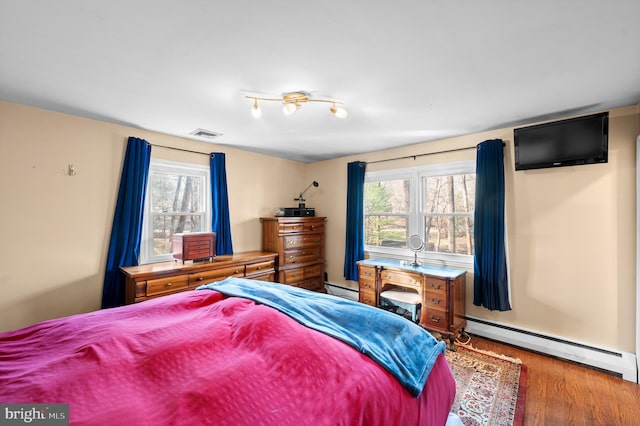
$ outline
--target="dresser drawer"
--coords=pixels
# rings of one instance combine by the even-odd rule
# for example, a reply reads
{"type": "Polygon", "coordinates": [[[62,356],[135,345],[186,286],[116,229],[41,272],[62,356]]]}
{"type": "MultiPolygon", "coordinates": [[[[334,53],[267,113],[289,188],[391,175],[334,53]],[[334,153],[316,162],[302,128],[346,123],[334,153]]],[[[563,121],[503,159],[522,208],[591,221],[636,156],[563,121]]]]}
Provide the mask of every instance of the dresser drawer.
{"type": "Polygon", "coordinates": [[[359,278],[359,292],[374,293],[374,295],[376,291],[375,280],[371,280],[359,278]]]}
{"type": "Polygon", "coordinates": [[[425,303],[427,307],[439,309],[446,309],[447,303],[446,293],[441,292],[437,292],[427,291],[425,294],[425,303]]]}
{"type": "Polygon", "coordinates": [[[425,322],[424,326],[430,329],[434,329],[439,331],[446,332],[448,331],[448,312],[445,310],[431,308],[427,307],[425,315],[423,317],[425,322]]]}
{"type": "Polygon", "coordinates": [[[422,282],[422,277],[418,274],[414,274],[409,272],[393,270],[383,270],[380,274],[380,278],[382,282],[382,286],[387,283],[392,284],[396,284],[402,286],[408,286],[420,289],[422,282]]]}
{"type": "Polygon", "coordinates": [[[246,278],[249,278],[253,280],[263,281],[274,282],[275,280],[275,271],[272,270],[271,272],[264,273],[256,275],[249,276],[246,278]]]}
{"type": "Polygon", "coordinates": [[[376,274],[376,268],[374,267],[368,266],[358,265],[358,275],[359,279],[363,279],[370,280],[375,282],[376,274]]]}
{"type": "Polygon", "coordinates": [[[280,283],[291,284],[304,280],[311,278],[317,277],[321,280],[323,279],[322,275],[324,264],[318,264],[301,268],[297,268],[288,270],[280,271],[280,283]]]}
{"type": "Polygon", "coordinates": [[[190,288],[192,287],[219,281],[225,278],[233,276],[236,277],[244,277],[245,271],[245,267],[243,264],[238,266],[230,267],[190,274],[188,279],[190,288]]]}
{"type": "Polygon", "coordinates": [[[360,291],[359,296],[359,302],[365,304],[375,307],[376,307],[376,297],[375,293],[364,292],[360,291]]]}
{"type": "Polygon", "coordinates": [[[185,252],[188,252],[191,257],[195,256],[197,254],[202,254],[205,258],[211,253],[212,243],[210,238],[202,238],[198,239],[191,239],[183,241],[184,247],[185,252]]]}
{"type": "Polygon", "coordinates": [[[447,290],[447,282],[445,279],[437,278],[429,276],[424,276],[425,284],[425,291],[443,293],[441,294],[446,294],[447,290]]]}
{"type": "Polygon", "coordinates": [[[324,286],[324,285],[322,277],[312,277],[314,278],[306,279],[295,284],[295,286],[309,290],[314,291],[318,291],[323,290],[324,286]]]}
{"type": "Polygon", "coordinates": [[[290,235],[283,237],[284,250],[300,248],[311,247],[321,247],[323,244],[323,235],[319,234],[308,234],[304,235],[290,235]]]}
{"type": "Polygon", "coordinates": [[[290,264],[312,262],[310,261],[318,260],[322,258],[322,252],[320,247],[315,247],[311,248],[292,250],[285,250],[284,255],[284,265],[290,264]]]}
{"type": "Polygon", "coordinates": [[[268,261],[259,263],[250,264],[246,265],[246,271],[245,273],[247,277],[251,276],[251,275],[264,273],[266,271],[274,269],[276,263],[272,260],[268,261]]]}
{"type": "Polygon", "coordinates": [[[305,233],[315,233],[324,234],[324,220],[317,220],[319,221],[289,222],[283,222],[279,223],[279,234],[305,233]]]}
{"type": "Polygon", "coordinates": [[[166,293],[175,292],[188,288],[188,279],[187,275],[180,275],[164,278],[153,279],[147,280],[146,291],[146,296],[151,296],[158,295],[166,293]]]}
{"type": "Polygon", "coordinates": [[[304,274],[305,278],[314,277],[322,277],[324,269],[324,263],[320,263],[322,264],[317,264],[305,267],[304,270],[304,274]]]}
{"type": "Polygon", "coordinates": [[[304,279],[304,268],[299,268],[286,271],[280,271],[280,282],[284,284],[291,284],[295,283],[304,279]]]}

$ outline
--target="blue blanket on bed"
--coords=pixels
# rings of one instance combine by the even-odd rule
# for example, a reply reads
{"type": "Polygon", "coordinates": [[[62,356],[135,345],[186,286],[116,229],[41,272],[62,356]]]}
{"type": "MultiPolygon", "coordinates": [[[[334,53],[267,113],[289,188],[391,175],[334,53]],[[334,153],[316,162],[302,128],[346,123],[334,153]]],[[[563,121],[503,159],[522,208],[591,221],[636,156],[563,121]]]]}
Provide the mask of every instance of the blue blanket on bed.
{"type": "Polygon", "coordinates": [[[419,396],[438,355],[445,352],[445,344],[436,340],[426,330],[395,314],[356,302],[325,294],[313,292],[290,286],[274,283],[238,278],[228,278],[222,281],[198,287],[197,290],[211,289],[227,295],[246,298],[279,310],[306,326],[340,340],[355,348],[375,361],[397,378],[402,385],[414,396],[419,396]]]}

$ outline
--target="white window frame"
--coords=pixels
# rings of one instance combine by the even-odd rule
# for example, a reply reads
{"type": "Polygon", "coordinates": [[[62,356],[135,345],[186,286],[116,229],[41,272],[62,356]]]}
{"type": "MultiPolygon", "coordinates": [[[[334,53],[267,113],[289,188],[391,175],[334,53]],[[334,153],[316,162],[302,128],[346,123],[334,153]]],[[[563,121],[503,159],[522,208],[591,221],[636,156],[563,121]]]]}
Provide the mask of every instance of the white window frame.
{"type": "Polygon", "coordinates": [[[149,177],[146,190],[143,223],[139,259],[139,264],[155,263],[174,260],[171,253],[163,255],[154,255],[152,235],[153,229],[152,221],[148,219],[152,216],[150,197],[150,177],[153,172],[158,172],[174,174],[186,174],[204,178],[204,184],[202,205],[204,206],[203,219],[203,232],[211,232],[211,207],[210,168],[207,166],[152,158],[150,161],[149,172],[149,177]]]}
{"type": "MultiPolygon", "coordinates": [[[[423,235],[421,228],[424,222],[424,213],[421,208],[424,204],[422,192],[420,186],[423,177],[443,176],[463,174],[476,174],[475,160],[433,164],[416,167],[367,172],[365,174],[365,183],[387,180],[406,179],[410,181],[409,199],[408,230],[409,235],[423,235]]],[[[473,268],[473,256],[453,253],[442,253],[422,251],[418,255],[418,260],[422,263],[434,265],[469,268],[473,268]]],[[[365,245],[365,251],[369,257],[380,257],[401,260],[414,261],[414,252],[407,248],[400,248],[365,245]]]]}

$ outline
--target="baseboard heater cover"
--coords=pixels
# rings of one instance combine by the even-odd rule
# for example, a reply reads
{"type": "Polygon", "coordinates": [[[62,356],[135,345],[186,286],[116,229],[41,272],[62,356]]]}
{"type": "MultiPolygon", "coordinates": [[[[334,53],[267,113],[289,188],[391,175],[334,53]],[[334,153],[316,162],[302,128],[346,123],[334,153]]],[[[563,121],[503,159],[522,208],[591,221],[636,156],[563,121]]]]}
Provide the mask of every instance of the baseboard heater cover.
{"type": "Polygon", "coordinates": [[[359,294],[358,290],[353,289],[329,282],[325,282],[325,288],[329,294],[355,301],[358,301],[359,294]]]}
{"type": "Polygon", "coordinates": [[[545,354],[601,369],[615,374],[624,379],[635,383],[639,383],[636,359],[636,354],[596,346],[569,340],[522,329],[515,328],[511,326],[467,316],[467,324],[466,331],[473,334],[545,354]]]}

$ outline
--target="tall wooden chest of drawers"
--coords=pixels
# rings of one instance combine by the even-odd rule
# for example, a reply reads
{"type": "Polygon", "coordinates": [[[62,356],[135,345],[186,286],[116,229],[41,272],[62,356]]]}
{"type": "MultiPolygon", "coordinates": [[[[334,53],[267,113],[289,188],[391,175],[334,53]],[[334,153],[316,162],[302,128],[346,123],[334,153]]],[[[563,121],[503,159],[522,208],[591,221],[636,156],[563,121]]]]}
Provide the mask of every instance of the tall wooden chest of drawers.
{"type": "Polygon", "coordinates": [[[325,217],[267,217],[261,218],[262,226],[262,250],[279,253],[276,265],[276,278],[278,282],[316,291],[324,291],[325,249],[325,217]]]}
{"type": "Polygon", "coordinates": [[[359,280],[359,302],[374,306],[380,306],[380,292],[391,289],[400,289],[417,293],[420,297],[422,307],[421,312],[420,325],[429,330],[436,331],[449,338],[452,347],[455,339],[466,325],[465,308],[466,270],[421,265],[416,267],[402,263],[396,260],[380,259],[369,259],[358,262],[359,280]]]}

